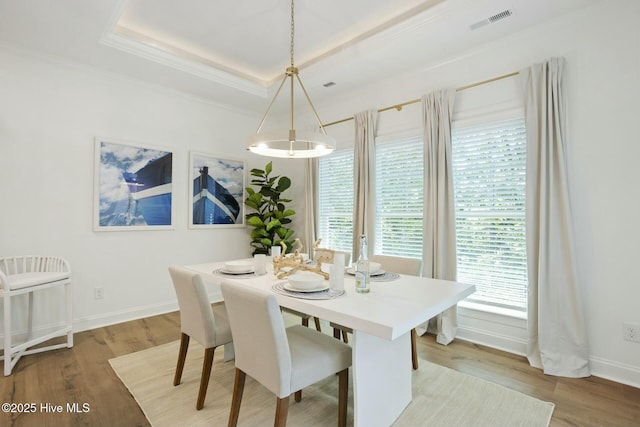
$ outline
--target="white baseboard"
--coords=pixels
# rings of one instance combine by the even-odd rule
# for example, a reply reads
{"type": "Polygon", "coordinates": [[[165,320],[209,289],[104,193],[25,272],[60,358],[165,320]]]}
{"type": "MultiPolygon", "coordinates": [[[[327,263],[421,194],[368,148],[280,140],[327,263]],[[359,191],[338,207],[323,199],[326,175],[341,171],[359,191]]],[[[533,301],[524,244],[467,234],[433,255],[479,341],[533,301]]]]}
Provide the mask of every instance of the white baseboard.
{"type": "Polygon", "coordinates": [[[596,357],[590,357],[590,366],[592,375],[638,388],[640,388],[640,370],[636,367],[596,357]]]}
{"type": "Polygon", "coordinates": [[[90,316],[74,320],[73,328],[74,332],[79,332],[112,325],[171,312],[178,310],[177,302],[169,303],[137,307],[128,310],[124,310],[108,313],[104,313],[97,316],[90,316]]]}
{"type": "MultiPolygon", "coordinates": [[[[492,331],[483,330],[459,326],[456,339],[458,339],[493,348],[517,355],[526,356],[526,341],[513,337],[497,334],[492,331]]],[[[634,387],[640,388],[640,370],[636,367],[601,358],[591,356],[589,359],[591,375],[634,387]]]]}

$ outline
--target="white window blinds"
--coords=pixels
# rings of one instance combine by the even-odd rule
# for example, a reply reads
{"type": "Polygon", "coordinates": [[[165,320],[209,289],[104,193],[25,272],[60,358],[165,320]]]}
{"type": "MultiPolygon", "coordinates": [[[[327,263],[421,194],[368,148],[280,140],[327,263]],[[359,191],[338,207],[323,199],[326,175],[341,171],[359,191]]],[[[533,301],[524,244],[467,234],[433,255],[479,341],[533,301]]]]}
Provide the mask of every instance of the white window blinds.
{"type": "Polygon", "coordinates": [[[376,210],[376,222],[375,253],[379,254],[418,258],[422,258],[423,212],[423,145],[421,136],[414,138],[376,144],[375,198],[376,210]]]}
{"type": "Polygon", "coordinates": [[[354,157],[353,150],[342,150],[323,157],[319,158],[318,217],[318,238],[322,238],[321,247],[352,253],[353,230],[354,180],[353,175],[354,157]]]}
{"type": "Polygon", "coordinates": [[[456,219],[457,269],[457,281],[476,284],[477,292],[468,299],[490,304],[526,311],[527,279],[525,233],[525,189],[526,135],[524,119],[519,118],[462,128],[454,128],[452,134],[452,163],[453,169],[456,219]]]}

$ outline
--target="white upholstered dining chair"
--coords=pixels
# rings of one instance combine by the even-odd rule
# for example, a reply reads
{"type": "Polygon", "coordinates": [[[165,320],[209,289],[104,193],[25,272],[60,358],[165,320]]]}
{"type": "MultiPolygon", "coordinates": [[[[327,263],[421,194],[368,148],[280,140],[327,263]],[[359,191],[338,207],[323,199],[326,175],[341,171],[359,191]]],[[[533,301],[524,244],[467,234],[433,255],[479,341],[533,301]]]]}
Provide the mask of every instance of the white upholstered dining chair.
{"type": "Polygon", "coordinates": [[[372,255],[372,261],[380,263],[383,269],[396,273],[417,276],[421,276],[422,272],[422,261],[419,259],[394,256],[380,255],[372,255]]]}
{"type": "Polygon", "coordinates": [[[169,270],[178,300],[180,310],[181,332],[181,340],[180,347],[173,385],[176,386],[180,384],[190,339],[193,338],[202,345],[205,349],[200,385],[195,408],[199,410],[203,408],[212,367],[215,349],[220,346],[231,343],[231,333],[226,311],[224,304],[215,304],[212,308],[207,295],[203,279],[200,275],[188,269],[177,266],[170,266],[169,270]]]}
{"type": "MultiPolygon", "coordinates": [[[[380,263],[383,269],[392,272],[402,274],[418,276],[422,275],[422,261],[418,259],[381,255],[372,255],[372,261],[380,263]]],[[[340,339],[341,335],[345,342],[348,342],[347,333],[352,333],[352,329],[331,322],[330,325],[333,329],[333,333],[334,337],[340,339]]],[[[418,368],[417,341],[417,334],[415,328],[411,331],[412,366],[414,370],[418,368]]]]}
{"type": "Polygon", "coordinates": [[[327,250],[320,248],[315,250],[313,258],[316,262],[320,257],[323,257],[326,263],[333,263],[333,255],[337,253],[344,255],[345,259],[345,266],[348,266],[350,264],[351,254],[350,252],[341,251],[333,250],[327,250]]]}
{"type": "Polygon", "coordinates": [[[3,346],[4,352],[0,359],[4,361],[4,375],[9,377],[14,366],[22,356],[65,347],[69,348],[73,347],[72,316],[73,297],[72,293],[71,270],[68,262],[64,258],[53,256],[31,256],[4,257],[0,259],[0,296],[3,300],[4,313],[3,334],[3,346]],[[65,304],[66,320],[64,326],[39,337],[33,337],[33,315],[34,293],[56,287],[65,287],[65,304]],[[13,343],[11,322],[12,318],[12,298],[22,294],[28,294],[27,321],[27,340],[18,344],[13,343]],[[49,340],[61,336],[66,336],[66,342],[33,348],[35,346],[49,340]]]}
{"type": "Polygon", "coordinates": [[[234,342],[236,374],[228,426],[233,427],[237,425],[246,376],[250,376],[276,395],[277,401],[274,426],[286,426],[290,395],[294,393],[296,402],[300,402],[302,389],[314,383],[337,373],[339,379],[338,426],[346,426],[348,387],[348,370],[352,361],[351,347],[326,335],[301,325],[292,326],[285,329],[279,306],[274,295],[270,292],[229,283],[222,283],[221,288],[227,309],[234,342]]]}

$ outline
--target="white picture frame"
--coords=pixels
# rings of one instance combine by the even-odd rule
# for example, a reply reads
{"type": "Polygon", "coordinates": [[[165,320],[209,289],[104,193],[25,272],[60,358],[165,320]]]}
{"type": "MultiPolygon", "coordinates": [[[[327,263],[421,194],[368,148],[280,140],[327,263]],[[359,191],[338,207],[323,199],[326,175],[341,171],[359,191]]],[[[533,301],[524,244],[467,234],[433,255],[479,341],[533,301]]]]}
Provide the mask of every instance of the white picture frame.
{"type": "Polygon", "coordinates": [[[173,192],[173,151],[167,148],[111,138],[95,137],[94,181],[94,217],[93,226],[95,231],[120,231],[159,230],[174,229],[173,223],[175,204],[173,192]]]}
{"type": "Polygon", "coordinates": [[[246,161],[238,159],[231,159],[200,152],[191,152],[189,165],[188,198],[189,202],[188,227],[193,229],[204,228],[224,228],[245,227],[244,191],[246,183],[246,161]]]}

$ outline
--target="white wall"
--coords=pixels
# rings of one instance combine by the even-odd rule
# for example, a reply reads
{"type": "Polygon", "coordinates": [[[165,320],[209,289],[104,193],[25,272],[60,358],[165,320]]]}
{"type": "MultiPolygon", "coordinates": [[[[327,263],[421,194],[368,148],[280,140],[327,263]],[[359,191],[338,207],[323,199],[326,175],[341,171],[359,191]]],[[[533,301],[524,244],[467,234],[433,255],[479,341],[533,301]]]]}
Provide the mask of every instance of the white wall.
{"type": "MultiPolygon", "coordinates": [[[[635,0],[601,2],[571,15],[558,17],[554,20],[457,57],[444,60],[348,94],[338,94],[339,83],[333,88],[337,96],[316,106],[328,123],[370,108],[381,108],[417,98],[435,89],[458,87],[516,71],[554,56],[566,57],[569,106],[568,165],[578,270],[589,334],[591,367],[593,374],[640,387],[640,344],[623,341],[622,322],[640,323],[640,287],[636,267],[640,234],[636,214],[640,209],[637,186],[640,181],[640,170],[636,164],[640,153],[635,122],[639,114],[640,84],[637,78],[640,62],[637,21],[640,16],[640,3],[635,0]]],[[[461,337],[522,354],[525,350],[526,336],[525,323],[516,317],[487,314],[463,307],[459,317],[461,337]]],[[[380,113],[378,135],[386,136],[421,127],[419,103],[404,108],[401,112],[391,111],[380,113]]],[[[518,77],[461,92],[456,96],[456,109],[464,109],[468,100],[488,91],[501,92],[505,86],[518,84],[518,77]]],[[[353,121],[328,128],[345,145],[353,139],[353,121]]],[[[496,103],[510,104],[510,100],[497,98],[496,103]]]]}
{"type": "MultiPolygon", "coordinates": [[[[35,254],[56,254],[70,260],[74,278],[74,327],[77,331],[176,309],[176,299],[167,270],[169,264],[188,264],[250,256],[248,228],[187,229],[188,197],[188,163],[191,150],[223,157],[248,160],[247,169],[264,166],[267,160],[246,152],[243,143],[259,121],[258,115],[236,111],[141,82],[65,63],[27,52],[0,46],[0,216],[0,256],[35,254]],[[160,145],[174,150],[174,202],[176,206],[173,230],[149,231],[95,232],[92,227],[93,204],[94,136],[125,139],[146,144],[160,145]],[[104,287],[104,299],[94,300],[95,287],[104,287]]],[[[63,319],[62,311],[49,308],[56,295],[36,300],[36,324],[55,324],[63,319]]],[[[296,180],[301,166],[283,161],[273,163],[277,171],[296,180]]],[[[18,332],[24,327],[24,304],[15,303],[13,316],[18,332]]],[[[292,189],[290,195],[297,199],[302,196],[292,189]]]]}

